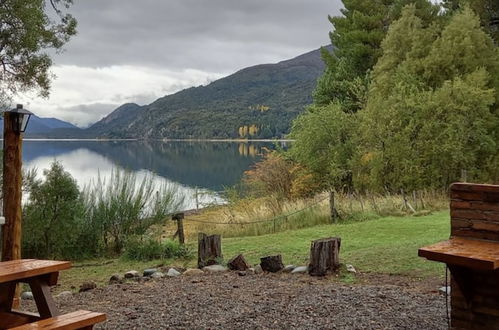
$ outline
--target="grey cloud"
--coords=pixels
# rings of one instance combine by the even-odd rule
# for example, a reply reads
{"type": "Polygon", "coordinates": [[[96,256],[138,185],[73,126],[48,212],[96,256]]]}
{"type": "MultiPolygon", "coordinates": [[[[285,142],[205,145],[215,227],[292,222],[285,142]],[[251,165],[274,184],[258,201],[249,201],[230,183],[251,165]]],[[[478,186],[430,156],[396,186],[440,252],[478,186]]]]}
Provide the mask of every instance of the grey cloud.
{"type": "Polygon", "coordinates": [[[246,66],[290,58],[328,43],[328,32],[331,27],[327,19],[328,14],[339,14],[340,0],[170,0],[166,1],[154,0],[77,0],[71,11],[79,21],[79,34],[70,41],[66,48],[66,52],[55,58],[56,64],[71,64],[81,66],[100,67],[114,65],[131,65],[177,69],[191,68],[209,72],[219,72],[228,73],[246,66]]]}
{"type": "Polygon", "coordinates": [[[64,119],[81,127],[86,127],[102,118],[120,105],[121,104],[111,104],[95,103],[93,104],[83,104],[75,106],[67,107],[59,107],[57,110],[58,112],[66,114],[64,119]]]}

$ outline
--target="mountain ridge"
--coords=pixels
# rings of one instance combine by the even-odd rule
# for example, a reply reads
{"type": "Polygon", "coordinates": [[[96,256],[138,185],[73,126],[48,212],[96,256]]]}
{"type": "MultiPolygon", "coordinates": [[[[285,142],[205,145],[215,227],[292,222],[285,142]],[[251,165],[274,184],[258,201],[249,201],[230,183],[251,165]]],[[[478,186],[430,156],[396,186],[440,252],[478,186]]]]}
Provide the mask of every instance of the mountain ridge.
{"type": "MultiPolygon", "coordinates": [[[[187,88],[172,94],[161,97],[148,105],[140,106],[134,103],[125,103],[100,120],[86,129],[60,128],[53,131],[50,137],[161,139],[194,139],[213,138],[217,139],[248,138],[282,138],[288,133],[293,119],[303,111],[307,105],[312,103],[312,92],[325,67],[320,54],[320,48],[290,59],[271,64],[260,64],[241,69],[232,74],[214,81],[207,85],[187,88]]],[[[333,46],[327,46],[330,50],[333,46]]]]}

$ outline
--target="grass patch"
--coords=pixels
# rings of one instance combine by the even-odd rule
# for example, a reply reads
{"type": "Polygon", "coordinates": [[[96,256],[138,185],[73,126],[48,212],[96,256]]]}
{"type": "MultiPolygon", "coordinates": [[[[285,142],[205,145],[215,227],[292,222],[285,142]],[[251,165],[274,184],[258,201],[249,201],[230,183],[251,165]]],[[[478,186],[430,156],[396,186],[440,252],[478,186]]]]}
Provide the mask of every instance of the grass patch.
{"type": "Polygon", "coordinates": [[[342,263],[352,264],[357,269],[364,272],[411,275],[417,277],[423,277],[440,275],[443,266],[438,263],[427,261],[417,256],[417,249],[423,246],[447,239],[449,235],[449,217],[447,210],[422,217],[387,217],[361,222],[353,222],[335,225],[325,225],[261,236],[238,238],[228,238],[223,240],[223,254],[227,258],[242,252],[251,263],[258,263],[260,257],[272,254],[282,254],[285,263],[292,264],[307,264],[309,256],[310,242],[316,239],[332,236],[338,236],[342,238],[342,242],[340,258],[342,263]]]}
{"type": "MultiPolygon", "coordinates": [[[[449,235],[449,218],[448,211],[441,211],[427,216],[386,217],[360,222],[350,222],[334,225],[321,225],[313,227],[259,236],[224,238],[222,243],[223,253],[226,260],[240,253],[244,254],[250,263],[255,264],[259,263],[259,258],[270,254],[281,254],[286,264],[304,265],[308,263],[310,242],[316,239],[333,236],[340,236],[342,240],[340,258],[342,263],[351,264],[359,271],[389,274],[407,275],[417,278],[438,277],[442,276],[442,264],[431,262],[417,256],[417,249],[423,246],[447,239],[449,235]]],[[[100,285],[105,284],[113,273],[122,273],[133,269],[139,271],[163,264],[184,267],[194,267],[196,263],[195,257],[188,260],[159,260],[146,262],[125,260],[121,259],[92,261],[84,263],[76,263],[73,269],[61,273],[61,289],[67,289],[73,285],[77,288],[83,282],[87,280],[94,280],[100,285]]],[[[197,248],[196,242],[192,240],[189,245],[194,252],[197,248]]]]}

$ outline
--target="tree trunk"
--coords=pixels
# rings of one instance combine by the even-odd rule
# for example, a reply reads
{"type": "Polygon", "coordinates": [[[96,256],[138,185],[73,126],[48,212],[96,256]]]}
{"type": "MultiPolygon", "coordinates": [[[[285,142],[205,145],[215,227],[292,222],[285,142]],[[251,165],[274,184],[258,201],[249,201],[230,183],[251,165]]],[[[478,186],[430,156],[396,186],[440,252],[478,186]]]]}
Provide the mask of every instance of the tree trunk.
{"type": "Polygon", "coordinates": [[[240,254],[230,260],[227,265],[229,269],[233,270],[244,271],[250,268],[249,264],[247,262],[242,254],[240,254]]]}
{"type": "Polygon", "coordinates": [[[309,270],[309,274],[313,276],[325,276],[328,272],[332,272],[336,271],[339,267],[339,254],[341,242],[341,238],[337,237],[332,238],[328,238],[316,240],[311,243],[310,259],[309,270]]]}
{"type": "Polygon", "coordinates": [[[275,256],[269,256],[261,258],[261,262],[260,265],[262,269],[262,270],[270,272],[277,272],[283,269],[284,267],[283,262],[282,264],[282,259],[281,255],[277,255],[275,256]]]}
{"type": "Polygon", "coordinates": [[[206,266],[217,264],[223,259],[221,245],[221,235],[213,235],[209,236],[203,233],[198,233],[198,268],[202,268],[206,266]]]}

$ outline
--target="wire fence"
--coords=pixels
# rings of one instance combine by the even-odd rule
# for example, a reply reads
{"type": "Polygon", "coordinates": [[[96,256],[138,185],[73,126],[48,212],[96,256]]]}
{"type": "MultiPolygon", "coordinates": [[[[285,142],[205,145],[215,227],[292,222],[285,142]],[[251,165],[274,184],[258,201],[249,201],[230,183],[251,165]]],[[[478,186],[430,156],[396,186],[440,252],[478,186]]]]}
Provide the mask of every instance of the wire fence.
{"type": "Polygon", "coordinates": [[[188,218],[183,221],[187,222],[194,222],[206,224],[223,225],[246,225],[262,223],[267,223],[274,222],[281,219],[284,219],[297,214],[308,210],[329,199],[329,197],[326,197],[315,202],[301,209],[285,214],[280,215],[275,217],[263,220],[252,221],[244,222],[217,222],[200,220],[192,219],[188,219],[188,218]]]}

